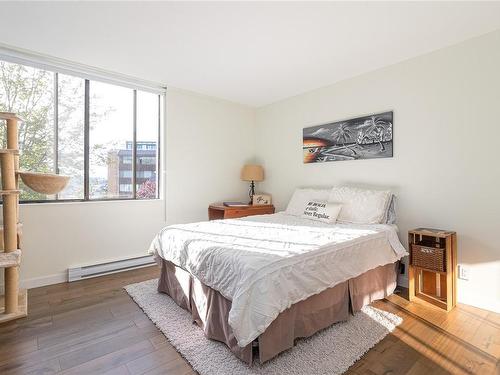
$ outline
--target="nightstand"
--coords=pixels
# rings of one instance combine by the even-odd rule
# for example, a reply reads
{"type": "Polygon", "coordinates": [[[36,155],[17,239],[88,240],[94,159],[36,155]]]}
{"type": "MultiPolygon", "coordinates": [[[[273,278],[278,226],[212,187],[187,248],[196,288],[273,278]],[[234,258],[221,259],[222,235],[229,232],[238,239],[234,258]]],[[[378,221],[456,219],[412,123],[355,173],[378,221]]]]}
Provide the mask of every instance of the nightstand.
{"type": "Polygon", "coordinates": [[[457,240],[455,232],[428,228],[420,228],[409,231],[409,247],[410,253],[409,276],[409,300],[419,298],[448,311],[450,311],[456,305],[457,263],[457,240]]]}
{"type": "Polygon", "coordinates": [[[229,207],[225,206],[221,203],[219,203],[209,205],[208,212],[209,220],[213,220],[233,218],[238,218],[255,215],[272,214],[276,211],[273,205],[251,205],[234,207],[229,207]]]}

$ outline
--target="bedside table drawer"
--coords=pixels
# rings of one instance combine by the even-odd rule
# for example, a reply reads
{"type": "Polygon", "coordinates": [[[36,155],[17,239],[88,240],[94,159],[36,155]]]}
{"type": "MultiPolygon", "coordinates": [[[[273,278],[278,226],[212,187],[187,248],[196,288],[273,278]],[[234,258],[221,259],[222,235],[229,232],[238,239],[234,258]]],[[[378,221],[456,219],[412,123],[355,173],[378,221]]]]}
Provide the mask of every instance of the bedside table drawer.
{"type": "Polygon", "coordinates": [[[255,215],[271,214],[274,213],[274,207],[263,207],[263,208],[241,209],[227,210],[225,213],[225,218],[238,218],[255,215]]]}
{"type": "Polygon", "coordinates": [[[265,207],[260,210],[257,211],[259,212],[255,214],[257,215],[270,214],[274,214],[275,212],[274,206],[270,206],[272,207],[265,207]]]}
{"type": "Polygon", "coordinates": [[[220,204],[214,204],[209,206],[209,220],[228,219],[240,218],[255,215],[272,214],[276,211],[273,205],[259,206],[254,206],[250,205],[242,207],[227,207],[220,204]]]}
{"type": "Polygon", "coordinates": [[[225,212],[224,218],[237,218],[249,216],[254,215],[256,215],[255,211],[251,210],[229,210],[225,212]]]}

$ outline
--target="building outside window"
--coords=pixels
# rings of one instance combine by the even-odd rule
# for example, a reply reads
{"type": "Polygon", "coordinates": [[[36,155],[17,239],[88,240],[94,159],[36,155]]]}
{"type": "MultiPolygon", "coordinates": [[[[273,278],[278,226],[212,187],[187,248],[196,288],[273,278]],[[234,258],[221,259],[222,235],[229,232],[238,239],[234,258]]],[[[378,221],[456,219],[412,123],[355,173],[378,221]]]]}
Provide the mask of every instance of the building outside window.
{"type": "MultiPolygon", "coordinates": [[[[132,160],[132,156],[133,146],[132,142],[127,142],[123,149],[110,151],[108,155],[109,162],[108,175],[108,181],[119,181],[111,186],[116,190],[109,190],[112,195],[121,195],[132,192],[132,173],[130,169],[130,164],[123,162],[127,159],[132,160]],[[116,189],[117,185],[120,188],[116,189]]],[[[152,185],[155,183],[157,177],[156,168],[156,142],[137,142],[136,157],[138,161],[148,157],[148,160],[155,160],[155,163],[136,163],[136,190],[138,195],[148,195],[152,185]]]]}

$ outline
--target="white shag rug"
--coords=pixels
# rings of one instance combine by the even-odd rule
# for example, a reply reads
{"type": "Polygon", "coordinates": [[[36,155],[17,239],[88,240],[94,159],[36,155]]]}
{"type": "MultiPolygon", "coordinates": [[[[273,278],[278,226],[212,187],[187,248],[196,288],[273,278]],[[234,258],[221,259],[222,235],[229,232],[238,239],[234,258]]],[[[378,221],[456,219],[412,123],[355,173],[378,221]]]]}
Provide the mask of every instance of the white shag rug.
{"type": "Polygon", "coordinates": [[[216,375],[255,374],[264,375],[326,374],[330,375],[343,373],[365,353],[392,331],[403,321],[396,315],[368,306],[345,322],[336,324],[306,339],[300,339],[294,347],[262,365],[255,361],[252,367],[237,359],[223,343],[207,339],[200,328],[192,322],[190,313],[179,307],[169,296],[157,292],[157,279],[126,286],[126,291],[163,333],[171,343],[200,375],[216,375]]]}

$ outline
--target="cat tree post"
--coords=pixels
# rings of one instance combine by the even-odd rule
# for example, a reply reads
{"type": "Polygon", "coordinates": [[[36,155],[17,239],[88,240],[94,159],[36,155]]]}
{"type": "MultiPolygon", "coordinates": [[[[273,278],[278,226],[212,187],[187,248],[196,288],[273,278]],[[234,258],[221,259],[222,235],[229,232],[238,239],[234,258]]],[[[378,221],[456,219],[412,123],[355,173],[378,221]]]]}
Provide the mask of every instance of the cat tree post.
{"type": "Polygon", "coordinates": [[[4,314],[0,314],[0,322],[16,319],[27,315],[27,291],[19,289],[19,269],[21,254],[18,229],[20,231],[20,225],[18,225],[19,188],[18,179],[19,158],[18,143],[18,122],[20,119],[17,115],[10,113],[0,112],[0,120],[5,120],[7,125],[7,149],[0,150],[0,158],[1,178],[2,188],[1,192],[2,198],[3,223],[2,227],[3,241],[2,240],[3,250],[0,254],[0,266],[4,267],[4,287],[5,291],[2,305],[4,314]]]}
{"type": "MultiPolygon", "coordinates": [[[[13,192],[16,188],[15,163],[15,156],[11,153],[4,153],[1,158],[2,180],[2,188],[6,194],[3,197],[3,221],[4,243],[4,252],[9,253],[17,250],[17,211],[18,195],[13,192]]],[[[5,268],[4,280],[5,292],[5,313],[10,314],[18,311],[19,275],[19,269],[17,265],[5,268]]]]}
{"type": "MultiPolygon", "coordinates": [[[[19,150],[18,131],[18,123],[19,117],[15,117],[7,120],[7,148],[13,150],[19,150]]],[[[14,154],[14,169],[16,173],[19,171],[19,154],[18,152],[14,154]]],[[[15,195],[16,199],[16,218],[19,218],[19,195],[15,195]]],[[[15,174],[15,189],[19,189],[19,179],[17,174],[15,174]]]]}
{"type": "MultiPolygon", "coordinates": [[[[19,197],[17,193],[4,195],[3,206],[4,230],[4,251],[7,253],[18,250],[17,230],[18,214],[18,205],[19,197]]],[[[5,291],[5,311],[7,314],[17,312],[18,308],[19,280],[19,266],[11,267],[5,269],[4,279],[5,291]]],[[[19,168],[19,156],[17,152],[10,154],[5,154],[2,160],[2,184],[3,190],[17,190],[19,185],[16,172],[19,168]]],[[[18,118],[14,117],[7,120],[7,148],[11,150],[18,150],[18,118]]]]}

